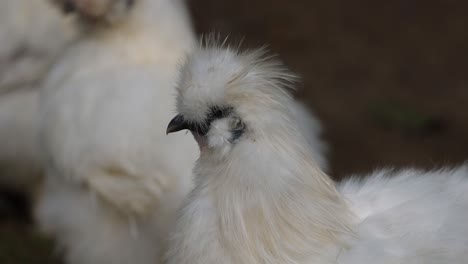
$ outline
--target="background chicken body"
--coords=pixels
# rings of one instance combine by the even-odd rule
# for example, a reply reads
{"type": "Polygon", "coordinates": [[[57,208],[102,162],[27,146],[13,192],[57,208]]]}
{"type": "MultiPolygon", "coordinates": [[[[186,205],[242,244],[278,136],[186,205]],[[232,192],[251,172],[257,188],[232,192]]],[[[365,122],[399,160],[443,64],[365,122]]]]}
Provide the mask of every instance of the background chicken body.
{"type": "Polygon", "coordinates": [[[40,149],[47,172],[47,176],[37,210],[37,217],[42,229],[55,237],[60,247],[64,249],[67,263],[79,264],[124,263],[153,264],[159,262],[162,245],[181,200],[191,188],[191,170],[198,151],[189,135],[180,135],[175,138],[166,138],[164,123],[169,121],[173,113],[174,85],[177,65],[195,43],[189,17],[181,0],[147,0],[125,1],[98,0],[92,1],[77,0],[73,1],[55,1],[59,5],[74,9],[85,31],[84,36],[70,47],[55,65],[46,79],[41,96],[40,149]]]}
{"type": "Polygon", "coordinates": [[[68,43],[77,37],[77,32],[73,20],[63,14],[57,9],[47,0],[0,0],[0,94],[10,90],[36,84],[48,69],[53,60],[60,54],[68,43]]]}
{"type": "Polygon", "coordinates": [[[177,101],[179,115],[169,123],[168,132],[190,129],[200,147],[201,155],[194,169],[197,186],[180,215],[167,258],[169,264],[208,263],[353,263],[465,263],[468,256],[468,229],[465,224],[468,217],[468,167],[429,172],[406,170],[397,172],[381,171],[368,175],[362,180],[350,180],[337,187],[315,162],[312,153],[299,129],[301,120],[295,117],[292,101],[287,91],[290,75],[276,62],[265,59],[260,51],[241,52],[209,46],[196,52],[183,68],[177,101]]]}
{"type": "Polygon", "coordinates": [[[20,191],[27,191],[36,184],[41,172],[39,159],[35,146],[38,123],[38,111],[39,83],[57,56],[62,52],[65,47],[77,37],[77,31],[72,20],[68,18],[46,0],[0,0],[0,146],[0,184],[7,188],[13,188],[20,191]]]}

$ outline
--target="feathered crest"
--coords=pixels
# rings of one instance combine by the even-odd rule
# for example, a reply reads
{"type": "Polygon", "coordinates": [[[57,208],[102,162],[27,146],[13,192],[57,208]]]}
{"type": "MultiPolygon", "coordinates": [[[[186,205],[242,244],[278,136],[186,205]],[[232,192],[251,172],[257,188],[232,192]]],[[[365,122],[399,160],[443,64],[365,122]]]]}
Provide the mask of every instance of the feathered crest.
{"type": "Polygon", "coordinates": [[[291,98],[298,76],[288,70],[280,60],[264,46],[257,49],[242,49],[243,41],[234,42],[229,40],[229,37],[223,37],[219,34],[213,33],[201,37],[197,50],[188,56],[181,68],[181,73],[177,88],[179,93],[178,100],[178,110],[196,120],[203,118],[207,113],[209,107],[220,105],[233,105],[234,98],[251,98],[240,103],[244,104],[248,102],[255,103],[256,100],[273,103],[282,104],[285,98],[291,98]]]}
{"type": "Polygon", "coordinates": [[[296,90],[295,83],[299,81],[300,77],[296,74],[290,71],[278,57],[278,54],[271,52],[267,44],[255,49],[244,48],[244,37],[237,41],[235,40],[231,41],[229,35],[225,36],[221,36],[221,34],[212,32],[206,35],[202,35],[199,42],[199,48],[220,53],[225,52],[229,52],[238,56],[246,63],[245,71],[240,74],[234,79],[229,82],[232,82],[245,76],[249,71],[258,70],[263,73],[267,73],[267,75],[258,76],[269,80],[274,87],[289,90],[296,90]]]}

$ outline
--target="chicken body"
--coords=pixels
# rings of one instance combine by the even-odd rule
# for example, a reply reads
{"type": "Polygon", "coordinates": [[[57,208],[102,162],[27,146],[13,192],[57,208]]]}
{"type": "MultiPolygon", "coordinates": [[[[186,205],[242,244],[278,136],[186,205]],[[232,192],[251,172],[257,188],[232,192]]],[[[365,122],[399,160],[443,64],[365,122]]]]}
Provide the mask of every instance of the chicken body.
{"type": "Polygon", "coordinates": [[[277,264],[297,264],[428,263],[432,264],[465,263],[468,259],[468,171],[467,167],[430,172],[403,170],[393,174],[386,171],[377,172],[360,181],[350,180],[338,186],[324,173],[314,158],[313,151],[301,131],[301,120],[294,111],[294,102],[287,90],[291,74],[278,62],[266,59],[261,51],[241,52],[216,45],[199,49],[183,67],[178,87],[177,108],[179,113],[169,124],[167,132],[189,129],[200,147],[201,153],[194,169],[196,186],[181,213],[169,248],[167,264],[236,264],[240,263],[277,264]]]}
{"type": "Polygon", "coordinates": [[[452,169],[449,168],[431,171],[424,171],[408,169],[398,171],[382,170],[364,176],[363,180],[350,179],[337,186],[348,203],[355,217],[357,237],[350,240],[350,248],[342,252],[337,263],[367,263],[372,262],[385,263],[415,263],[420,264],[465,263],[468,259],[468,228],[466,224],[468,220],[468,167],[463,166],[452,169]]]}
{"type": "Polygon", "coordinates": [[[38,113],[39,84],[55,60],[69,44],[78,37],[78,31],[72,18],[65,16],[47,0],[0,0],[0,147],[0,185],[6,188],[28,193],[35,189],[42,173],[37,149],[36,138],[39,118],[38,113]]]}
{"type": "MultiPolygon", "coordinates": [[[[40,145],[47,172],[47,177],[37,210],[37,218],[42,228],[57,239],[60,247],[64,249],[67,263],[78,264],[99,264],[103,263],[122,264],[146,264],[159,262],[164,240],[171,228],[174,214],[180,203],[192,186],[191,170],[198,151],[187,134],[169,140],[161,123],[169,120],[173,111],[173,98],[177,64],[192,47],[194,39],[189,19],[182,1],[168,0],[137,0],[127,6],[125,1],[108,1],[110,5],[124,5],[126,9],[118,13],[119,19],[115,21],[99,21],[99,17],[83,18],[86,33],[83,38],[70,47],[54,67],[45,82],[41,96],[40,145]]],[[[76,5],[85,9],[77,11],[89,12],[93,10],[93,1],[77,1],[76,5]]]]}
{"type": "Polygon", "coordinates": [[[36,85],[38,81],[42,78],[56,58],[70,42],[77,38],[78,31],[72,18],[63,14],[57,9],[47,0],[0,0],[0,94],[9,91],[23,88],[29,85],[36,85]]]}

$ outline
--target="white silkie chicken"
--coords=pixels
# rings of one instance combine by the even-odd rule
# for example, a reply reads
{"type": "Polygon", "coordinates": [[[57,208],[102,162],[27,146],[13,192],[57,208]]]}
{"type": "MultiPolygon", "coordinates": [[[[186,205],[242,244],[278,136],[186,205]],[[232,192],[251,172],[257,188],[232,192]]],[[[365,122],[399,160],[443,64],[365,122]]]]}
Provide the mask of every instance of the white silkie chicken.
{"type": "Polygon", "coordinates": [[[47,175],[36,212],[38,221],[43,230],[55,237],[59,245],[64,251],[66,262],[72,264],[154,264],[159,262],[163,245],[172,224],[175,211],[192,186],[191,169],[199,151],[191,138],[187,135],[171,138],[165,136],[165,127],[160,123],[168,122],[173,112],[174,86],[178,61],[194,46],[194,36],[183,1],[176,0],[59,0],[55,2],[75,11],[82,23],[84,36],[72,45],[55,65],[44,82],[40,108],[40,147],[47,175]]]}
{"type": "Polygon", "coordinates": [[[39,83],[55,59],[62,52],[65,47],[77,37],[77,31],[72,18],[66,16],[47,0],[0,0],[0,147],[0,185],[20,191],[30,191],[36,184],[42,172],[36,150],[36,137],[38,126],[38,111],[39,83]]]}
{"type": "Polygon", "coordinates": [[[166,259],[167,264],[276,264],[326,264],[401,263],[422,264],[467,263],[468,257],[468,170],[465,166],[458,169],[425,173],[420,171],[406,170],[394,173],[378,172],[361,181],[348,181],[337,188],[330,178],[319,168],[299,128],[298,119],[294,114],[294,103],[288,90],[291,75],[281,64],[266,58],[262,51],[240,52],[213,45],[196,51],[182,69],[181,78],[178,85],[177,107],[179,114],[169,123],[167,133],[189,129],[198,143],[201,153],[194,169],[196,185],[178,219],[166,259]]]}

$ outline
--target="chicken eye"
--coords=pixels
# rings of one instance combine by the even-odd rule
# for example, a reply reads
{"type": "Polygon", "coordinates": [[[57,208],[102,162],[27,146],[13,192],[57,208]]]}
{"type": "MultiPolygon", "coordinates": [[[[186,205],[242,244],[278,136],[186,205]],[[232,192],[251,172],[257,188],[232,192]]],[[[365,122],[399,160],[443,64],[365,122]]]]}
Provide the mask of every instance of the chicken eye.
{"type": "Polygon", "coordinates": [[[232,130],[237,131],[239,131],[244,130],[245,126],[245,125],[240,118],[236,117],[231,120],[231,125],[230,125],[232,130]]]}
{"type": "Polygon", "coordinates": [[[230,121],[231,133],[232,133],[231,137],[229,141],[232,143],[234,143],[244,134],[245,130],[245,125],[239,117],[235,117],[230,121]]]}

